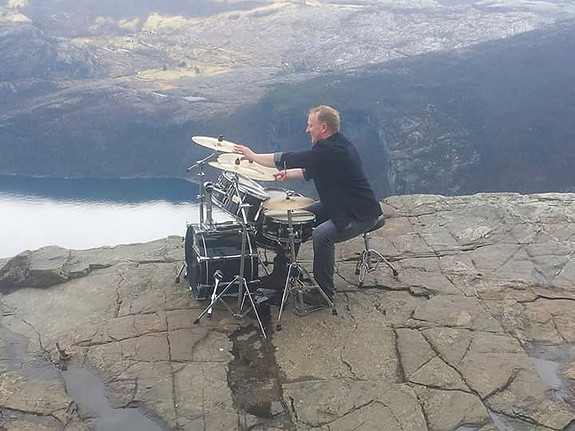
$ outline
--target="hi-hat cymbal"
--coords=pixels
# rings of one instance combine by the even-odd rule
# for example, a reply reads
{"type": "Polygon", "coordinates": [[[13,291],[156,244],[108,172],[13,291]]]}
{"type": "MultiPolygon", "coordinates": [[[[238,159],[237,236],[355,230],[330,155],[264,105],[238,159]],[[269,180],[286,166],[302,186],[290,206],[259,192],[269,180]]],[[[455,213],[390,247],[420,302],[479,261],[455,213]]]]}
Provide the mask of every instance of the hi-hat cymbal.
{"type": "Polygon", "coordinates": [[[269,199],[262,204],[265,209],[276,210],[292,210],[301,209],[306,207],[314,203],[314,200],[310,198],[302,196],[287,196],[283,198],[273,198],[269,199]]]}
{"type": "Polygon", "coordinates": [[[210,165],[219,169],[237,173],[248,178],[259,181],[275,181],[274,175],[279,172],[277,169],[264,166],[257,163],[242,159],[243,155],[234,153],[235,154],[221,154],[216,161],[209,162],[210,165]]]}
{"type": "Polygon", "coordinates": [[[204,136],[192,136],[192,141],[202,146],[218,151],[226,153],[230,153],[234,152],[234,147],[236,144],[222,139],[204,136]]]}

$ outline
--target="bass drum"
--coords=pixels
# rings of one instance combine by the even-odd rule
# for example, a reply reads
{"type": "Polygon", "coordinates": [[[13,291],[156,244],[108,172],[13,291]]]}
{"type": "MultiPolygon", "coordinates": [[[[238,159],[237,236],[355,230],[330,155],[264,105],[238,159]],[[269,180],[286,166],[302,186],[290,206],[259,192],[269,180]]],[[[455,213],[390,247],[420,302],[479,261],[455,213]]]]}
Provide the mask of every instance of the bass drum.
{"type": "MultiPolygon", "coordinates": [[[[210,299],[215,285],[214,274],[218,269],[222,272],[223,276],[220,286],[229,282],[240,273],[240,266],[242,239],[241,225],[234,223],[216,225],[214,229],[203,231],[196,225],[188,225],[185,241],[185,258],[187,270],[187,277],[192,298],[198,300],[210,299]]],[[[253,233],[249,232],[247,238],[245,252],[244,277],[248,283],[258,280],[258,256],[253,233]]],[[[235,283],[228,291],[226,295],[237,295],[239,285],[235,283]]]]}

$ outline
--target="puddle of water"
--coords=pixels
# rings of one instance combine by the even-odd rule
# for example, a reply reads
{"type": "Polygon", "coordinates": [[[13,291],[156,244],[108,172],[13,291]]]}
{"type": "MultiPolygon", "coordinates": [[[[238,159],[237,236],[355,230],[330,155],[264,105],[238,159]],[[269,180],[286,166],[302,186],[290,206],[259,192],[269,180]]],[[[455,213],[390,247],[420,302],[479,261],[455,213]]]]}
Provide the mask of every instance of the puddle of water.
{"type": "Polygon", "coordinates": [[[488,410],[490,416],[494,424],[499,431],[532,431],[534,426],[534,425],[517,419],[513,419],[501,414],[495,412],[491,410],[488,410]]]}
{"type": "MultiPolygon", "coordinates": [[[[283,404],[281,387],[279,379],[279,373],[276,362],[274,348],[270,341],[263,338],[257,326],[242,329],[233,334],[231,338],[233,345],[232,353],[234,358],[229,365],[228,378],[228,384],[232,392],[235,407],[259,418],[258,425],[262,426],[293,427],[293,423],[283,404]]],[[[269,327],[271,316],[269,312],[269,306],[267,311],[258,307],[264,326],[269,327]]]]}
{"type": "Polygon", "coordinates": [[[28,339],[4,327],[0,327],[0,357],[8,369],[17,371],[27,378],[33,380],[45,378],[58,380],[62,376],[65,382],[67,392],[82,409],[86,411],[96,431],[162,431],[167,428],[158,420],[150,419],[142,410],[133,408],[119,409],[112,408],[105,394],[105,388],[99,376],[93,371],[86,369],[70,369],[62,372],[56,368],[49,358],[44,356],[30,357],[28,353],[28,339]]]}
{"type": "MultiPolygon", "coordinates": [[[[530,343],[525,345],[525,350],[542,379],[550,388],[552,396],[571,405],[575,405],[575,397],[574,393],[571,389],[573,383],[564,378],[562,374],[562,368],[566,365],[570,365],[575,359],[575,345],[565,345],[561,346],[540,344],[536,343],[530,343]]],[[[518,419],[509,417],[491,410],[488,410],[493,423],[499,431],[531,431],[535,425],[518,419]]],[[[474,431],[478,429],[468,426],[461,426],[456,431],[474,431]]],[[[565,431],[575,431],[575,424],[571,424],[565,431]]]]}
{"type": "Polygon", "coordinates": [[[562,371],[563,367],[571,364],[575,359],[575,346],[571,345],[561,345],[561,346],[532,343],[526,345],[525,349],[542,379],[550,388],[552,394],[555,398],[563,401],[575,407],[575,401],[574,382],[570,381],[563,376],[562,371]]]}
{"type": "Polygon", "coordinates": [[[89,420],[94,426],[96,431],[164,431],[166,427],[151,419],[145,415],[143,411],[133,408],[116,409],[112,408],[105,394],[105,388],[99,376],[91,370],[79,368],[81,369],[70,369],[62,372],[68,393],[76,402],[80,408],[88,413],[89,420]]]}
{"type": "Polygon", "coordinates": [[[563,385],[560,375],[562,374],[560,370],[561,364],[549,360],[537,358],[531,358],[532,361],[535,367],[542,378],[552,389],[559,390],[563,385]]]}

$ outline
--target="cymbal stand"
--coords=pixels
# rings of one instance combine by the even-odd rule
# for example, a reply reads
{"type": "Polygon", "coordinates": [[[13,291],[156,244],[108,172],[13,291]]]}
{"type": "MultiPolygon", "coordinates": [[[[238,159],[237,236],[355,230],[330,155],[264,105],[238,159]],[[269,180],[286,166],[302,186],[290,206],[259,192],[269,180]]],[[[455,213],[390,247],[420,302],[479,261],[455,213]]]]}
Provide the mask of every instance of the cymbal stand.
{"type": "Polygon", "coordinates": [[[205,196],[206,196],[205,200],[206,212],[206,221],[205,226],[206,230],[211,229],[214,225],[212,213],[213,213],[212,208],[212,193],[214,190],[222,192],[211,182],[204,182],[203,184],[205,196]]]}
{"type": "MultiPolygon", "coordinates": [[[[204,309],[194,322],[194,324],[198,324],[201,318],[212,309],[213,305],[227,292],[229,288],[237,282],[238,284],[238,302],[237,313],[233,313],[235,318],[243,318],[252,309],[264,338],[267,339],[267,336],[257,309],[256,303],[250,290],[247,282],[244,276],[245,266],[246,245],[248,236],[248,227],[246,209],[251,206],[242,202],[238,186],[239,179],[236,173],[234,179],[234,184],[236,191],[236,195],[240,201],[240,210],[242,217],[240,218],[242,239],[241,249],[240,266],[239,274],[234,277],[222,290],[216,297],[212,296],[210,304],[204,309]],[[249,299],[251,307],[242,314],[246,295],[249,299]]],[[[220,283],[218,281],[216,285],[220,283]]]]}
{"type": "Polygon", "coordinates": [[[277,322],[276,330],[281,332],[281,318],[284,307],[291,293],[295,290],[298,295],[298,300],[301,302],[300,307],[300,313],[303,314],[320,309],[307,310],[303,304],[302,295],[305,290],[316,288],[325,300],[327,305],[332,308],[332,315],[337,315],[337,310],[334,303],[320,286],[316,283],[311,283],[311,278],[309,272],[301,265],[296,261],[295,248],[295,235],[293,227],[293,222],[292,213],[292,209],[287,210],[288,216],[288,233],[290,253],[290,265],[289,265],[277,322]],[[308,281],[311,285],[306,286],[304,282],[308,281]]]}
{"type": "MultiPolygon", "coordinates": [[[[208,228],[209,230],[213,225],[211,199],[211,189],[208,197],[208,201],[206,201],[206,183],[204,183],[203,179],[205,175],[204,170],[204,166],[215,156],[217,156],[217,152],[214,152],[207,157],[197,162],[193,165],[187,168],[185,172],[189,172],[198,167],[199,185],[200,183],[199,193],[196,197],[199,202],[199,223],[200,229],[208,228]],[[206,224],[204,224],[204,208],[205,204],[207,208],[207,215],[206,224]]],[[[184,261],[181,266],[175,279],[175,283],[179,283],[183,272],[186,267],[186,262],[184,261]]]]}
{"type": "MultiPolygon", "coordinates": [[[[206,206],[206,185],[204,182],[204,166],[212,159],[218,155],[217,151],[213,153],[201,160],[197,162],[186,170],[188,172],[198,167],[198,173],[200,189],[197,198],[199,202],[199,208],[200,218],[199,223],[201,227],[204,227],[204,206],[206,206]]],[[[213,221],[211,217],[211,196],[209,196],[210,200],[207,204],[208,216],[206,221],[207,223],[207,227],[211,228],[213,221]]]]}

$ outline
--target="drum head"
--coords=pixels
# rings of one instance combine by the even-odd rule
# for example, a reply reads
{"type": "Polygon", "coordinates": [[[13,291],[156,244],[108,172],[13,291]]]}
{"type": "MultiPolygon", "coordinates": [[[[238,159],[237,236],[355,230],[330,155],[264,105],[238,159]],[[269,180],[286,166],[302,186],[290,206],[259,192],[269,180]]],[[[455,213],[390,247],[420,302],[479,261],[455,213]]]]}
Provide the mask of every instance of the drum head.
{"type": "Polygon", "coordinates": [[[269,187],[264,189],[265,193],[272,199],[280,198],[285,198],[287,190],[286,189],[271,187],[269,187]]]}
{"type": "MultiPolygon", "coordinates": [[[[277,187],[265,187],[264,192],[268,195],[270,199],[284,199],[288,190],[286,189],[281,188],[277,187]]],[[[292,192],[294,196],[302,196],[301,194],[296,192],[292,192]]]]}
{"type": "Polygon", "coordinates": [[[184,252],[187,271],[187,277],[189,286],[194,288],[197,287],[199,279],[199,266],[197,253],[194,244],[195,239],[194,237],[194,225],[189,225],[186,232],[184,252]]]}

